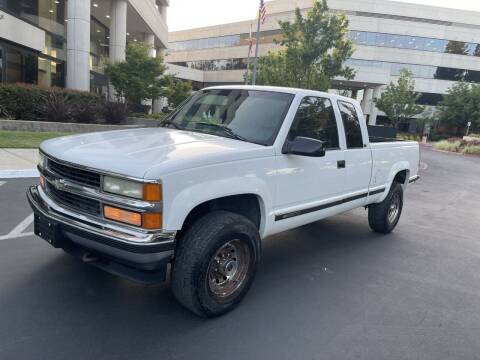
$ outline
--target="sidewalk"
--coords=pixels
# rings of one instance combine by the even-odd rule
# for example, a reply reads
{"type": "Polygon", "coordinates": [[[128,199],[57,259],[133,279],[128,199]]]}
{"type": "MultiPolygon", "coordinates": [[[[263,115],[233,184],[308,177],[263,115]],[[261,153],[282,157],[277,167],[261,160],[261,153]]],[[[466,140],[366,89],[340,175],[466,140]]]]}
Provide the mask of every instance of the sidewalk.
{"type": "Polygon", "coordinates": [[[38,160],[38,149],[4,149],[0,148],[0,178],[9,178],[32,177],[39,176],[36,168],[38,160]]]}

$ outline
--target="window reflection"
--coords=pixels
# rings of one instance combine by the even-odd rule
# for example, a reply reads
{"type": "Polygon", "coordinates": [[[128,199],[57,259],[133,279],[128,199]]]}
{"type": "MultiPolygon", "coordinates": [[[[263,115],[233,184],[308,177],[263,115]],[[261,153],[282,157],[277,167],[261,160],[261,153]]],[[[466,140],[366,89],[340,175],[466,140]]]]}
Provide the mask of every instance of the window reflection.
{"type": "MultiPolygon", "coordinates": [[[[231,35],[190,40],[173,42],[169,43],[169,50],[173,52],[178,51],[185,51],[201,49],[216,48],[248,45],[249,43],[250,34],[244,32],[243,34],[231,35]]],[[[275,39],[279,40],[279,34],[281,34],[281,30],[271,30],[267,31],[262,31],[260,34],[259,43],[272,43],[275,39]]]]}
{"type": "Polygon", "coordinates": [[[357,59],[350,59],[345,63],[349,66],[382,68],[389,71],[391,76],[399,76],[402,69],[407,69],[413,73],[414,77],[419,78],[444,80],[455,81],[459,81],[480,82],[480,71],[469,70],[453,68],[431,66],[427,65],[408,64],[388,62],[357,59]]]}
{"type": "Polygon", "coordinates": [[[452,41],[422,37],[380,33],[357,31],[350,31],[350,37],[354,43],[361,45],[376,46],[398,48],[405,48],[414,50],[447,53],[475,56],[480,56],[480,44],[452,41]]]}

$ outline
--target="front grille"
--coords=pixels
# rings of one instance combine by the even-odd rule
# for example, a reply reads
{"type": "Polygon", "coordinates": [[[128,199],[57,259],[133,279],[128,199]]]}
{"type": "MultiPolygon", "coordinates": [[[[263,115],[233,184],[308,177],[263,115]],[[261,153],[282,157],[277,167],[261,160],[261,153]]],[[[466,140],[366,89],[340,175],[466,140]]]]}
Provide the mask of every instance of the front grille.
{"type": "Polygon", "coordinates": [[[62,164],[50,159],[48,159],[47,167],[52,171],[64,178],[85,185],[100,188],[100,174],[76,168],[62,164]]]}
{"type": "Polygon", "coordinates": [[[78,211],[94,215],[100,215],[100,204],[98,201],[87,198],[74,194],[56,189],[53,185],[48,184],[47,190],[52,199],[56,202],[78,211]]]}

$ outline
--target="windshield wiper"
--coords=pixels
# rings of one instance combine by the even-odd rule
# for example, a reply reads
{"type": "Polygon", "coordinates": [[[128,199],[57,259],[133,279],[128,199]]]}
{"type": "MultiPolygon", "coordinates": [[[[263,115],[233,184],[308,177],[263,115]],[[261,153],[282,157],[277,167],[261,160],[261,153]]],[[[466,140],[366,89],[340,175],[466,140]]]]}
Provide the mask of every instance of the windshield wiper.
{"type": "Polygon", "coordinates": [[[204,122],[196,122],[193,124],[198,124],[208,126],[210,126],[221,129],[227,136],[227,137],[238,140],[246,142],[250,142],[247,139],[234,132],[233,130],[225,125],[216,123],[204,122]]]}
{"type": "Polygon", "coordinates": [[[164,119],[166,120],[161,121],[159,125],[160,127],[169,126],[171,125],[172,126],[176,129],[180,129],[180,127],[175,123],[169,119],[164,119]]]}

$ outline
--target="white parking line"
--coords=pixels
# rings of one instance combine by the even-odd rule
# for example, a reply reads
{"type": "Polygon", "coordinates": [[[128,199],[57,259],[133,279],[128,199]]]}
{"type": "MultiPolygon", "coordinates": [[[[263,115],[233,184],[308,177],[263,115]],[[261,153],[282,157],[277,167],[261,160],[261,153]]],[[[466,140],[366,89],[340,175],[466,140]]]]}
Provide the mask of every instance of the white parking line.
{"type": "Polygon", "coordinates": [[[34,217],[33,213],[32,213],[15,227],[7,236],[15,236],[20,234],[33,222],[34,218],[34,217]]]}
{"type": "Polygon", "coordinates": [[[24,232],[33,221],[34,217],[33,213],[32,213],[15,227],[15,228],[6,235],[0,236],[0,241],[5,240],[17,238],[21,237],[30,236],[34,234],[33,232],[29,232],[25,233],[24,232]]]}
{"type": "Polygon", "coordinates": [[[7,183],[3,181],[0,181],[0,186],[1,186],[7,183]]]}
{"type": "Polygon", "coordinates": [[[2,236],[0,236],[0,241],[5,240],[13,239],[22,237],[31,236],[35,234],[33,232],[29,232],[27,233],[23,233],[15,235],[10,235],[10,234],[2,236]]]}

